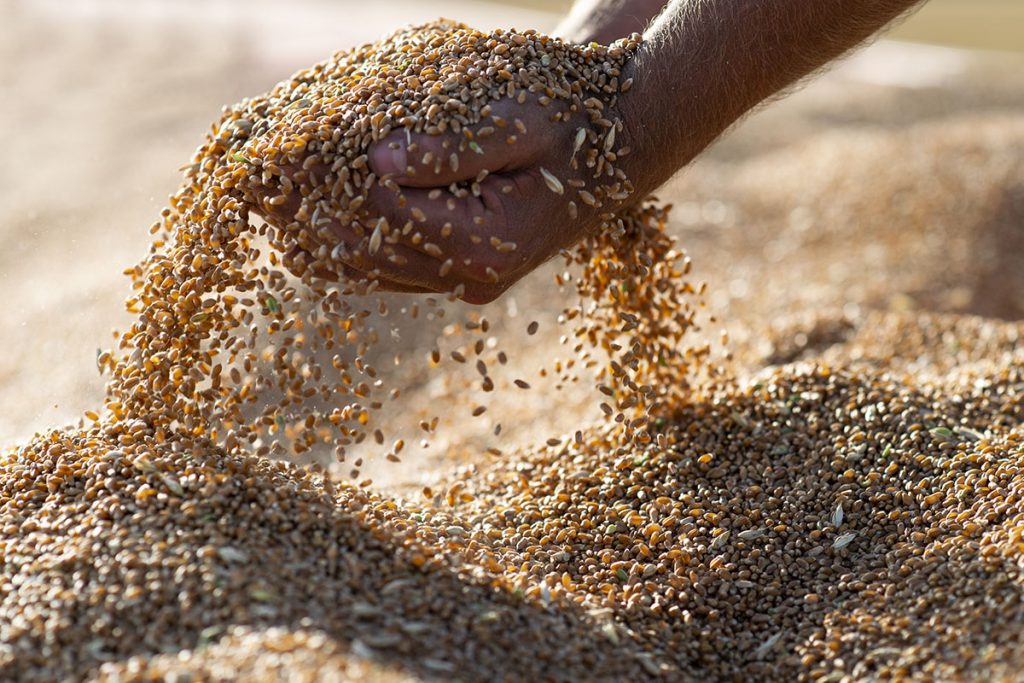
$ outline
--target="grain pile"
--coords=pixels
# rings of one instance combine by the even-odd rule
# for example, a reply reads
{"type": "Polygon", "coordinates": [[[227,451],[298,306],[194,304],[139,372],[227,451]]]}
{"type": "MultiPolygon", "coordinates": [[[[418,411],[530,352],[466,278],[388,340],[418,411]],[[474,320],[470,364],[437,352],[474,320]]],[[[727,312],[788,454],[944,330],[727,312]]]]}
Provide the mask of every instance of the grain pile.
{"type": "Polygon", "coordinates": [[[1024,521],[1024,430],[1024,348],[1021,325],[985,323],[977,319],[874,315],[858,323],[847,343],[814,362],[767,371],[746,384],[726,383],[658,418],[665,447],[636,448],[621,455],[598,430],[580,446],[540,449],[468,479],[475,498],[459,515],[473,521],[471,548],[502,563],[510,580],[531,595],[561,595],[610,618],[609,638],[641,642],[659,669],[679,675],[699,672],[704,680],[838,680],[882,679],[987,680],[1016,659],[1024,614],[1021,535],[1024,521]],[[945,348],[956,340],[958,365],[948,368],[945,348]]]}
{"type": "MultiPolygon", "coordinates": [[[[373,418],[391,390],[361,358],[389,337],[368,311],[374,284],[321,279],[369,258],[386,270],[391,246],[427,227],[388,226],[370,212],[366,146],[389,128],[478,124],[489,99],[545,80],[543,97],[576,101],[594,114],[579,143],[591,199],[610,203],[629,188],[613,167],[615,122],[598,115],[622,85],[612,81],[634,45],[571,47],[532,33],[483,34],[441,23],[404,32],[298,75],[269,94],[229,108],[188,171],[188,180],[154,231],[154,251],[134,270],[137,322],[99,363],[112,375],[107,409],[81,430],[54,430],[3,456],[0,484],[0,678],[18,680],[322,680],[426,678],[473,680],[750,680],[993,679],[1018,665],[1024,432],[1021,325],[969,319],[877,315],[835,322],[844,340],[802,364],[769,369],[749,381],[712,376],[691,387],[709,352],[686,341],[700,287],[687,282],[688,264],[664,233],[665,211],[653,206],[605,218],[605,229],[567,257],[579,267],[561,282],[581,296],[562,316],[578,366],[551,369],[567,379],[581,368],[595,372],[607,420],[466,472],[420,501],[401,501],[261,456],[331,445],[340,459],[358,442],[371,441],[398,460],[373,418]],[[348,215],[364,232],[337,249],[337,234],[316,235],[316,213],[348,215]],[[470,88],[453,72],[432,82],[416,48],[470,79],[503,78],[495,92],[470,88]],[[481,69],[473,59],[485,52],[500,60],[519,50],[520,69],[481,69]],[[420,119],[410,113],[450,91],[461,101],[420,119]],[[250,211],[266,214],[269,225],[250,227],[250,211]],[[276,268],[286,260],[297,279],[276,268]],[[338,407],[325,415],[317,399],[338,407]]],[[[569,191],[569,178],[550,177],[547,189],[569,191]]],[[[440,317],[445,304],[437,298],[423,310],[440,317]]],[[[495,253],[515,253],[502,239],[495,253]]]]}

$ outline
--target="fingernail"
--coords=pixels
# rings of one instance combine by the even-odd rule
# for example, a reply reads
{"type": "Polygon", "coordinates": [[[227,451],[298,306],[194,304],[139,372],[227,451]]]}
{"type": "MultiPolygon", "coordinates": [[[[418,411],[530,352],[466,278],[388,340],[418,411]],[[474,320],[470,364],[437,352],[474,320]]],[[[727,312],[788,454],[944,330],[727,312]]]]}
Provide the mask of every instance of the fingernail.
{"type": "Polygon", "coordinates": [[[407,150],[400,142],[397,149],[390,149],[390,143],[378,143],[371,151],[371,162],[372,170],[379,176],[390,175],[404,175],[407,167],[407,150]]]}

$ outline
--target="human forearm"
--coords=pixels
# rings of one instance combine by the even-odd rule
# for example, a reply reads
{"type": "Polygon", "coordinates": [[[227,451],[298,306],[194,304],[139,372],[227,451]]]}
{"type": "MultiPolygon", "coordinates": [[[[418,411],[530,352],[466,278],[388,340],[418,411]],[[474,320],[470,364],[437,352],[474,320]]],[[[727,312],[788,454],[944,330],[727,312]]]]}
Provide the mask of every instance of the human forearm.
{"type": "Polygon", "coordinates": [[[645,43],[624,77],[632,77],[635,85],[619,104],[633,145],[629,159],[624,160],[640,197],[655,189],[753,107],[866,40],[922,0],[838,0],[826,3],[804,0],[673,0],[645,34],[645,43]]]}
{"type": "Polygon", "coordinates": [[[558,36],[578,43],[597,42],[607,44],[633,33],[643,33],[651,22],[666,5],[667,0],[577,0],[569,13],[553,33],[558,36]]]}

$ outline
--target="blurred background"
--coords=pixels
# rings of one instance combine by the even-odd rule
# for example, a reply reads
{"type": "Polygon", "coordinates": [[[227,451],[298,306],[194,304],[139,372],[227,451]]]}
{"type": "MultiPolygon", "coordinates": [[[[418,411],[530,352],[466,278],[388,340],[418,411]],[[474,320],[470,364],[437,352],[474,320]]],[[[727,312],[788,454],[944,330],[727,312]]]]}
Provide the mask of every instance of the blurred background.
{"type": "MultiPolygon", "coordinates": [[[[923,310],[1013,318],[1024,317],[1024,8],[1020,0],[934,0],[884,40],[858,53],[791,97],[765,108],[737,127],[658,194],[676,205],[671,226],[709,284],[708,308],[729,332],[741,371],[797,358],[815,344],[834,340],[848,322],[872,309],[923,310]]],[[[445,16],[484,28],[507,26],[551,30],[569,2],[413,1],[271,0],[0,0],[0,122],[5,148],[0,184],[0,443],[7,446],[45,428],[69,423],[100,402],[102,382],[95,369],[96,349],[111,346],[111,329],[124,326],[127,280],[120,272],[146,253],[149,227],[178,183],[179,172],[222,105],[266,90],[277,81],[339,49],[373,39],[395,27],[445,16]]],[[[539,273],[520,284],[499,305],[507,312],[555,312],[562,304],[548,296],[550,273],[539,273]]],[[[518,360],[527,370],[545,356],[537,343],[518,360]]]]}

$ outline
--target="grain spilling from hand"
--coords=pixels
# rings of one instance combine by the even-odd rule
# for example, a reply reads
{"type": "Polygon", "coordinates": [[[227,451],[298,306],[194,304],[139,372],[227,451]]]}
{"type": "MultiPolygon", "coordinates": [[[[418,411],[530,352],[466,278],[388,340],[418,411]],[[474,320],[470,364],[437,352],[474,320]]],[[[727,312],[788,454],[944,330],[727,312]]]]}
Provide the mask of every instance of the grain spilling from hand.
{"type": "MultiPolygon", "coordinates": [[[[51,430],[0,456],[0,678],[7,680],[285,680],[412,676],[432,680],[942,680],[988,676],[1019,668],[1019,625],[1024,618],[1020,569],[1024,497],[1024,355],[1020,324],[879,315],[828,355],[738,380],[711,363],[708,345],[692,341],[705,288],[690,279],[690,262],[666,232],[667,211],[652,201],[615,213],[633,188],[614,164],[625,136],[621,122],[603,118],[633,81],[620,78],[638,40],[576,46],[532,31],[479,32],[451,22],[407,29],[304,70],[267,93],[225,108],[155,226],[150,254],[131,270],[134,321],[98,363],[109,376],[106,404],[77,429],[51,430]],[[489,103],[528,95],[587,112],[604,123],[575,131],[572,168],[594,171],[586,180],[542,173],[547,192],[575,191],[568,212],[605,211],[602,228],[566,256],[555,283],[574,294],[557,319],[569,354],[537,372],[557,385],[593,381],[603,416],[514,452],[499,449],[504,418],[478,398],[507,389],[520,399],[540,393],[524,379],[499,375],[510,359],[489,319],[477,313],[452,321],[440,297],[421,297],[397,310],[376,296],[384,275],[405,264],[395,245],[413,246],[443,279],[459,264],[450,223],[433,238],[426,212],[414,207],[401,225],[376,214],[371,195],[402,190],[369,170],[369,146],[396,131],[462,134],[465,141],[437,156],[410,149],[410,163],[458,168],[487,144],[515,144],[528,126],[489,118],[489,103]],[[408,502],[382,495],[360,473],[359,446],[401,463],[417,443],[392,435],[380,412],[407,387],[392,385],[375,352],[426,319],[446,327],[414,360],[433,373],[465,373],[482,393],[470,393],[455,419],[481,423],[494,440],[482,458],[408,502]],[[324,448],[350,463],[353,483],[265,456],[308,455],[324,448]],[[971,363],[952,371],[934,357],[952,338],[971,363]],[[914,364],[916,380],[886,364],[895,357],[914,364]]],[[[521,248],[477,223],[469,239],[507,255],[521,248]]],[[[436,435],[443,410],[415,418],[418,439],[436,435]]],[[[432,197],[449,205],[479,189],[465,182],[432,197]]]]}

